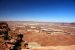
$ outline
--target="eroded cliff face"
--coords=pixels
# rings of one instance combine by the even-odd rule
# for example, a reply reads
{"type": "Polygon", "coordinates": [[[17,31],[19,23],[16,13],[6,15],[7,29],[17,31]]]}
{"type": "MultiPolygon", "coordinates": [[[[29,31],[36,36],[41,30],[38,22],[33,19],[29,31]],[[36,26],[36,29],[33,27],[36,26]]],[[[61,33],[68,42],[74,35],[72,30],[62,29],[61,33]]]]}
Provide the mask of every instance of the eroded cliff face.
{"type": "Polygon", "coordinates": [[[7,33],[11,30],[10,29],[7,23],[7,22],[0,22],[0,50],[6,50],[7,46],[6,47],[5,40],[3,39],[8,39],[9,38],[9,34],[7,33]]]}
{"type": "MultiPolygon", "coordinates": [[[[11,21],[10,23],[12,24],[7,23],[9,24],[6,23],[0,23],[0,31],[5,32],[6,31],[10,31],[9,27],[11,28],[12,26],[12,29],[10,33],[10,34],[12,38],[10,39],[14,39],[20,31],[20,33],[23,33],[24,37],[23,38],[24,42],[26,40],[27,41],[29,45],[28,45],[30,50],[46,50],[44,49],[49,50],[60,50],[62,48],[66,48],[69,49],[67,48],[71,49],[72,48],[68,46],[73,46],[71,47],[74,49],[75,49],[74,47],[75,47],[75,46],[74,46],[71,45],[75,45],[75,36],[74,31],[75,33],[75,28],[70,26],[65,25],[67,26],[62,25],[62,27],[60,24],[60,26],[56,24],[57,25],[41,25],[43,24],[39,25],[35,25],[35,22],[34,25],[29,25],[31,24],[28,25],[24,23],[24,26],[22,23],[21,25],[17,24],[17,21],[14,25],[11,21]],[[51,31],[53,32],[49,32],[49,33],[45,31],[41,31],[42,30],[42,28],[49,29],[50,27],[50,31],[51,31]],[[34,28],[30,27],[32,26],[36,27],[34,28]],[[39,29],[36,28],[39,27],[40,29],[39,29]],[[69,31],[70,34],[68,34],[69,31]],[[40,31],[39,33],[38,29],[39,31],[40,30],[40,31]],[[7,25],[11,25],[9,26],[7,25]]],[[[6,48],[4,42],[1,41],[4,40],[0,38],[0,42],[1,40],[0,45],[1,46],[3,47],[0,47],[1,50],[3,49],[3,50],[7,48],[7,46],[6,48]]],[[[25,50],[24,45],[22,48],[24,48],[24,50],[25,50]]],[[[11,46],[9,45],[8,45],[9,47],[11,46]]],[[[64,50],[66,49],[62,49],[64,50]]]]}

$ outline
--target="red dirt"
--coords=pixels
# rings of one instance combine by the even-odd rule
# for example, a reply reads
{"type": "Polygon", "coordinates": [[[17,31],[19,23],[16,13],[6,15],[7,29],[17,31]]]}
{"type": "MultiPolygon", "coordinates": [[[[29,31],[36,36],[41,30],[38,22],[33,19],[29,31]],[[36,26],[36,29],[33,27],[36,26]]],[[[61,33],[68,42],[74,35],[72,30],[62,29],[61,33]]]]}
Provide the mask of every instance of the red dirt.
{"type": "Polygon", "coordinates": [[[41,45],[44,46],[59,45],[75,45],[75,35],[53,35],[45,34],[41,33],[43,34],[39,33],[32,33],[28,34],[30,33],[27,34],[26,32],[25,36],[25,40],[27,40],[29,42],[36,42],[41,45]]]}

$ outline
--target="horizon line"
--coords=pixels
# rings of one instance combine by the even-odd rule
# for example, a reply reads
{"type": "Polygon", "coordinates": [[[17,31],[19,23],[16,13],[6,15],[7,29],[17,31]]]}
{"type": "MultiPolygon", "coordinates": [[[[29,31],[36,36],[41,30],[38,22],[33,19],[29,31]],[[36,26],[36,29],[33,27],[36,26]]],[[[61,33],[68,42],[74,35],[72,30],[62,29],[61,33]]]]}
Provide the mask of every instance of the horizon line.
{"type": "Polygon", "coordinates": [[[75,23],[75,22],[59,22],[55,21],[57,22],[53,21],[54,22],[50,21],[33,21],[27,20],[21,21],[23,20],[0,20],[0,22],[45,22],[49,23],[47,22],[54,23],[75,23]]]}

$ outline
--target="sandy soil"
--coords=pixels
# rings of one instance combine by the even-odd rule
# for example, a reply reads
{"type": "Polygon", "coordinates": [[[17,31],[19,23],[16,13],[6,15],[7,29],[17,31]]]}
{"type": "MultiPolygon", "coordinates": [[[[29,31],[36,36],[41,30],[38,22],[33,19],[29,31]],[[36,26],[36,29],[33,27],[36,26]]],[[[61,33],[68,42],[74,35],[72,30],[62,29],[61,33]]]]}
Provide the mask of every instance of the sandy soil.
{"type": "Polygon", "coordinates": [[[73,46],[52,46],[40,47],[27,49],[21,49],[24,50],[75,50],[75,45],[71,45],[73,46]]]}

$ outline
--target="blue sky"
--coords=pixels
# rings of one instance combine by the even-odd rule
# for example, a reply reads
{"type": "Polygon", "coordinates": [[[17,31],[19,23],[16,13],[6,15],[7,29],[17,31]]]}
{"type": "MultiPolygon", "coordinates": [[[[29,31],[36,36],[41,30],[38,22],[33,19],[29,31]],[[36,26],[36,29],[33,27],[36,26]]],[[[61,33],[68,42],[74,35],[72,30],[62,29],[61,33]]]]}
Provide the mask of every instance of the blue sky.
{"type": "Polygon", "coordinates": [[[75,22],[75,0],[0,0],[0,21],[5,21],[3,20],[8,21],[34,21],[49,22],[75,22]]]}

